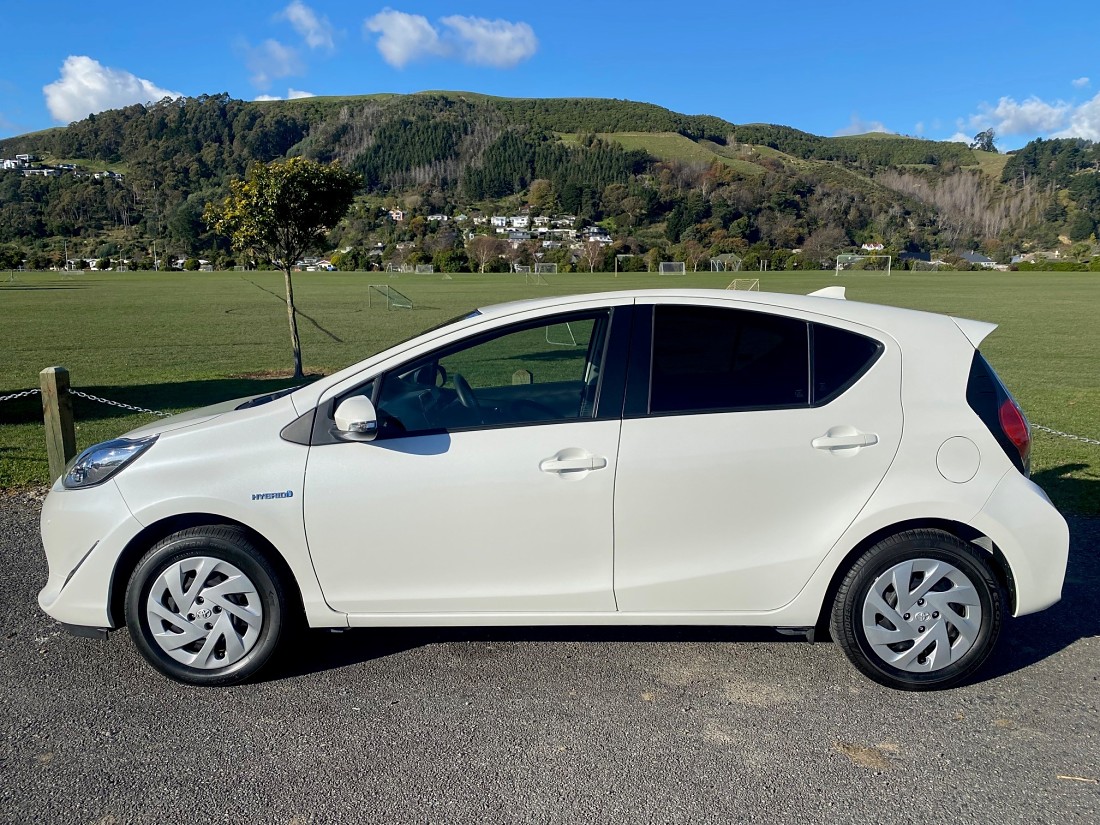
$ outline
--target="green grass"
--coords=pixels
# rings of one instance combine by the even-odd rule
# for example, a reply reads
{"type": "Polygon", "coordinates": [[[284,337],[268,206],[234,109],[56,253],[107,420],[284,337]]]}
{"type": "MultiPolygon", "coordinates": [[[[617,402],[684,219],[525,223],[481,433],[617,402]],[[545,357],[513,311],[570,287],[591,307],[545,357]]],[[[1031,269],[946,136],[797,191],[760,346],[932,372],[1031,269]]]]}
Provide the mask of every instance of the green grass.
{"type": "MultiPolygon", "coordinates": [[[[13,283],[0,276],[0,326],[5,356],[0,361],[0,395],[38,385],[38,371],[53,364],[69,367],[74,388],[139,406],[175,411],[286,386],[291,356],[279,273],[89,274],[64,278],[52,273],[19,273],[13,283]]],[[[1095,332],[1095,316],[1100,304],[1100,275],[1091,273],[900,273],[888,278],[868,272],[842,276],[849,298],[947,313],[1001,324],[982,348],[1035,424],[1100,439],[1100,337],[1095,332]]],[[[517,275],[403,275],[393,280],[380,273],[302,273],[295,280],[306,372],[327,373],[348,365],[418,331],[477,306],[530,297],[614,289],[678,285],[725,288],[731,273],[689,273],[683,276],[584,274],[547,276],[549,286],[529,286],[517,275]],[[414,310],[367,309],[367,284],[391,284],[415,301],[414,310]]],[[[1065,511],[1100,515],[1100,448],[1036,432],[1033,459],[1035,477],[1065,511]]],[[[35,397],[0,403],[0,488],[45,483],[47,476],[39,402],[35,397]]],[[[150,417],[76,399],[79,448],[151,421],[150,417]]],[[[802,293],[839,282],[831,273],[762,273],[761,286],[770,291],[802,293]]]]}

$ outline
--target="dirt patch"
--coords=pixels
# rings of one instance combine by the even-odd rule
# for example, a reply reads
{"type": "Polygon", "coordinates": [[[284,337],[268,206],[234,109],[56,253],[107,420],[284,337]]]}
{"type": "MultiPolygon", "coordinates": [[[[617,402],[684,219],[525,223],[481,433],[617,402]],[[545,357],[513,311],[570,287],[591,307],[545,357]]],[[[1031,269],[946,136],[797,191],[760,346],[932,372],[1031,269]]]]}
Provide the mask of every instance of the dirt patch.
{"type": "Polygon", "coordinates": [[[870,746],[851,743],[838,742],[834,745],[834,749],[846,756],[854,765],[872,770],[881,771],[889,770],[892,766],[891,754],[898,752],[898,747],[890,743],[884,743],[877,746],[870,746]]]}

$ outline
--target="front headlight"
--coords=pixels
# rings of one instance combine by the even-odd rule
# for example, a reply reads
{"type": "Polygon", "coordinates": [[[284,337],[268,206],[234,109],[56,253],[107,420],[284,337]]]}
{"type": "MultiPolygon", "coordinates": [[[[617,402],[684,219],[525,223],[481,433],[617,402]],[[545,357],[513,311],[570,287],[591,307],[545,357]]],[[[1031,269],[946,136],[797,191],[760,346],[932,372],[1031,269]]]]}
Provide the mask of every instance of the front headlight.
{"type": "Polygon", "coordinates": [[[94,445],[81,452],[66,469],[62,482],[63,486],[69,490],[97,485],[111,477],[149,448],[158,439],[155,435],[136,439],[120,438],[94,445]]]}

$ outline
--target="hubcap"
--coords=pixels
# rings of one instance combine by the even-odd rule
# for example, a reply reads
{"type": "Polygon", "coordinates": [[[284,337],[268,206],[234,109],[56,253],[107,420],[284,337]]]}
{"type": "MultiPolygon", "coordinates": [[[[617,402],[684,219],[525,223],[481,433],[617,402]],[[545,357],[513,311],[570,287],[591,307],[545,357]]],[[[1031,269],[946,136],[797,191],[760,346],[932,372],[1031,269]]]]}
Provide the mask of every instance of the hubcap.
{"type": "Polygon", "coordinates": [[[257,588],[239,568],[221,559],[200,556],[185,559],[170,565],[154,581],[146,603],[146,615],[154,640],[165,653],[182,664],[201,669],[224,668],[240,660],[253,648],[259,637],[264,615],[257,588]]]}
{"type": "Polygon", "coordinates": [[[888,569],[873,582],[864,602],[862,614],[863,632],[873,652],[884,662],[903,671],[916,673],[937,671],[962,658],[974,645],[982,624],[982,610],[978,594],[971,580],[959,569],[947,562],[934,559],[915,559],[902,562],[888,569]]]}

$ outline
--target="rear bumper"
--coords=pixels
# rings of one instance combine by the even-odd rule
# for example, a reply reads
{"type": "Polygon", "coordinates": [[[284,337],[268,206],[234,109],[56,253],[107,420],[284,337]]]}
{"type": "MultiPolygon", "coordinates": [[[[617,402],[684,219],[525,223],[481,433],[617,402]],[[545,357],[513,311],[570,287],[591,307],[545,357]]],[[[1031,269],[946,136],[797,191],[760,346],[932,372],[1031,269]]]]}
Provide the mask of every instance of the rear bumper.
{"type": "Polygon", "coordinates": [[[1009,564],[1016,585],[1016,602],[1014,615],[1020,616],[1036,612],[1051,606],[1060,599],[1068,561],[1069,543],[1068,525],[1041,488],[1016,471],[1010,471],[1003,477],[982,509],[973,520],[973,526],[992,539],[1009,564]]]}

